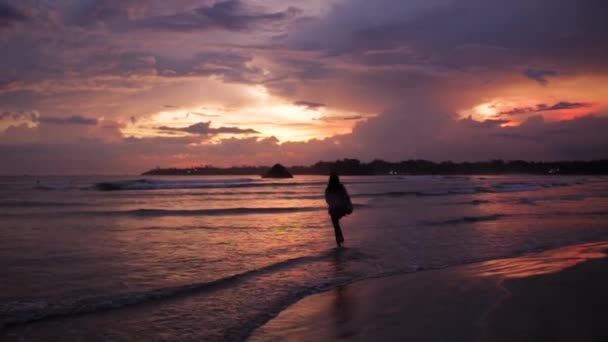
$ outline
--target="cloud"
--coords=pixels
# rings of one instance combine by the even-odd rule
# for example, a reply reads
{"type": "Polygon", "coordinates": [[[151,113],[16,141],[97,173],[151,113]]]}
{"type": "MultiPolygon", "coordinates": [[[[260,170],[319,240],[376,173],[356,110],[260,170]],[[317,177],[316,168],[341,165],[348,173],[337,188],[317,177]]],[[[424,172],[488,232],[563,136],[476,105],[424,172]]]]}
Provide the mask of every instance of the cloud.
{"type": "Polygon", "coordinates": [[[220,117],[220,115],[214,114],[209,114],[197,112],[189,112],[186,114],[186,118],[187,118],[191,115],[193,115],[203,117],[220,117]]]}
{"type": "Polygon", "coordinates": [[[22,22],[26,20],[26,16],[20,11],[14,8],[9,5],[4,3],[0,3],[0,29],[12,26],[15,22],[22,22]]]}
{"type": "Polygon", "coordinates": [[[501,69],[508,67],[517,68],[535,61],[559,70],[567,69],[592,70],[599,67],[606,71],[605,61],[608,56],[604,34],[608,29],[608,22],[602,17],[604,3],[599,0],[577,2],[541,0],[532,2],[524,0],[503,1],[497,0],[480,1],[476,0],[447,1],[435,0],[415,0],[407,1],[379,0],[372,2],[361,0],[338,2],[326,17],[304,24],[296,31],[291,33],[288,39],[290,46],[309,51],[321,51],[330,55],[348,56],[361,61],[370,57],[366,52],[404,48],[400,56],[387,54],[386,59],[374,58],[374,66],[399,64],[403,65],[424,63],[431,68],[443,67],[453,71],[479,67],[501,69]]]}
{"type": "Polygon", "coordinates": [[[25,121],[36,122],[39,117],[39,113],[36,111],[26,111],[20,110],[22,111],[6,111],[0,113],[0,121],[25,121]]]}
{"type": "Polygon", "coordinates": [[[551,106],[538,105],[542,108],[542,111],[558,110],[567,109],[581,108],[590,107],[591,105],[590,103],[572,102],[566,102],[562,101],[551,106]]]}
{"type": "Polygon", "coordinates": [[[470,125],[474,127],[498,127],[507,124],[511,122],[510,120],[502,119],[487,119],[483,121],[476,121],[469,117],[470,118],[463,119],[462,118],[461,123],[470,125]]]}
{"type": "Polygon", "coordinates": [[[94,118],[88,118],[80,116],[71,116],[66,118],[60,117],[41,117],[37,119],[41,123],[59,125],[97,125],[98,120],[94,118]]]}
{"type": "MultiPolygon", "coordinates": [[[[442,159],[529,158],[581,158],[605,156],[606,142],[595,126],[605,129],[608,46],[605,37],[608,30],[603,1],[528,0],[460,0],[396,0],[298,1],[303,14],[279,1],[232,1],[198,0],[154,1],[128,0],[70,1],[0,0],[15,11],[6,11],[0,4],[0,23],[10,17],[10,39],[0,34],[0,102],[5,113],[0,131],[1,144],[13,144],[16,150],[2,149],[18,161],[21,149],[31,156],[46,150],[73,151],[76,155],[98,151],[114,158],[113,167],[137,171],[158,165],[179,165],[201,161],[225,164],[248,162],[259,165],[275,159],[301,163],[346,157],[399,159],[416,158],[442,159]],[[306,142],[260,142],[268,136],[251,129],[265,126],[286,136],[311,132],[307,138],[333,126],[340,135],[306,142]],[[600,116],[565,124],[528,119],[516,128],[514,115],[554,111],[557,117],[575,113],[579,115],[592,110],[600,116]],[[455,113],[487,103],[504,103],[513,107],[496,107],[506,115],[486,121],[460,121],[455,113]],[[148,123],[148,132],[174,137],[125,143],[120,125],[145,129],[148,123]],[[42,113],[78,113],[83,120],[17,113],[23,108],[36,108],[42,113]],[[317,112],[303,113],[273,112],[275,105],[294,104],[317,112]],[[186,127],[195,114],[205,121],[220,112],[219,119],[186,127]],[[26,149],[21,142],[47,144],[53,148],[26,149]],[[214,146],[201,146],[202,137],[213,137],[214,146]],[[118,126],[102,130],[108,119],[116,122],[118,126]],[[223,134],[233,134],[233,140],[221,139],[223,134]],[[103,115],[105,119],[93,124],[93,118],[103,115]],[[72,146],[86,141],[87,147],[72,146]],[[28,25],[14,25],[26,19],[28,25]],[[550,81],[551,87],[537,87],[550,81]],[[88,142],[92,137],[104,143],[88,142]],[[254,125],[255,120],[270,124],[254,125]],[[346,134],[354,124],[353,134],[346,134]]],[[[0,165],[10,158],[0,154],[0,165]]]]}
{"type": "Polygon", "coordinates": [[[256,28],[261,25],[267,25],[276,24],[293,18],[301,12],[292,6],[282,11],[265,13],[256,11],[249,8],[240,0],[229,0],[216,2],[210,6],[203,6],[190,11],[182,12],[170,15],[148,18],[143,21],[142,26],[149,28],[184,32],[217,29],[221,29],[233,31],[239,31],[256,28]]]}
{"type": "Polygon", "coordinates": [[[200,122],[186,127],[180,128],[164,126],[158,127],[156,128],[161,131],[172,132],[182,132],[199,135],[231,134],[259,134],[259,132],[255,130],[251,129],[244,129],[237,127],[228,127],[210,128],[211,122],[212,121],[200,122]]]}
{"type": "Polygon", "coordinates": [[[526,69],[523,73],[523,75],[533,80],[537,81],[540,85],[545,86],[548,84],[547,76],[557,76],[558,72],[552,70],[532,69],[526,69]]]}
{"type": "Polygon", "coordinates": [[[319,160],[333,160],[346,157],[355,157],[367,161],[377,158],[393,161],[422,158],[437,161],[447,160],[468,161],[499,159],[512,160],[583,160],[608,158],[608,117],[589,116],[561,122],[547,122],[539,118],[533,118],[523,125],[512,127],[477,125],[472,122],[451,119],[437,112],[418,126],[394,126],[394,117],[399,111],[395,109],[361,123],[354,133],[323,139],[314,139],[307,142],[295,142],[281,143],[275,138],[258,138],[254,137],[221,139],[217,143],[193,146],[193,137],[133,139],[123,139],[110,142],[87,140],[49,144],[0,144],[0,157],[3,167],[0,172],[4,174],[17,174],[43,172],[50,173],[127,173],[142,172],[156,166],[188,166],[211,164],[223,166],[236,165],[267,165],[278,162],[288,165],[311,164],[319,160]]]}
{"type": "Polygon", "coordinates": [[[327,122],[342,121],[360,120],[364,118],[363,116],[359,115],[354,115],[350,116],[322,116],[316,119],[315,120],[327,122]]]}
{"type": "Polygon", "coordinates": [[[514,108],[510,110],[501,112],[498,114],[510,115],[514,115],[531,113],[535,113],[547,111],[563,110],[568,109],[587,108],[591,106],[591,103],[561,101],[553,105],[539,104],[533,107],[522,107],[514,108]]]}
{"type": "Polygon", "coordinates": [[[304,107],[309,110],[316,110],[325,106],[325,104],[316,102],[300,100],[294,102],[294,105],[304,107]]]}
{"type": "Polygon", "coordinates": [[[243,129],[236,127],[218,127],[220,128],[213,129],[212,128],[210,132],[213,134],[258,134],[261,133],[257,131],[252,129],[243,129]]]}

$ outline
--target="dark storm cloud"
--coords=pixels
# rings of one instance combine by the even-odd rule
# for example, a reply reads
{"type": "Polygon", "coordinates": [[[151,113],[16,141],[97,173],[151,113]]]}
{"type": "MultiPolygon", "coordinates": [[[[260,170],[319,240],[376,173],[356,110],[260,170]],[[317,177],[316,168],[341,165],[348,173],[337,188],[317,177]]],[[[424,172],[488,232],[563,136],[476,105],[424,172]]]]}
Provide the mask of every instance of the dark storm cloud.
{"type": "Polygon", "coordinates": [[[217,2],[210,6],[203,6],[190,11],[177,13],[172,15],[155,17],[146,19],[142,24],[145,27],[156,29],[179,31],[193,31],[215,29],[233,30],[233,31],[250,29],[262,25],[275,24],[295,17],[300,11],[292,6],[282,11],[265,13],[258,12],[247,7],[243,1],[237,0],[229,0],[217,2]]]}
{"type": "Polygon", "coordinates": [[[247,52],[243,52],[223,50],[209,50],[198,53],[191,57],[187,58],[175,58],[159,57],[154,59],[155,63],[154,67],[160,76],[170,78],[174,78],[200,76],[220,76],[224,81],[240,83],[262,83],[267,80],[262,69],[250,64],[254,57],[247,52]]]}
{"type": "Polygon", "coordinates": [[[501,112],[498,114],[512,115],[543,112],[548,111],[562,110],[569,109],[586,108],[591,106],[591,103],[573,102],[562,101],[557,103],[553,105],[539,104],[533,107],[522,107],[514,108],[510,110],[501,112]]]}
{"type": "Polygon", "coordinates": [[[545,71],[555,69],[556,63],[579,68],[607,67],[605,61],[608,57],[608,40],[604,38],[608,29],[608,23],[605,19],[605,3],[600,0],[572,1],[568,0],[548,0],[530,1],[524,0],[502,1],[490,0],[432,1],[400,1],[380,0],[372,2],[361,0],[354,0],[338,4],[328,17],[293,34],[289,39],[291,46],[301,49],[323,51],[331,55],[353,55],[358,61],[374,65],[389,65],[397,63],[415,63],[428,62],[456,69],[481,66],[501,68],[530,65],[531,59],[538,63],[529,68],[545,71]],[[398,52],[369,55],[365,52],[402,49],[398,52]],[[581,64],[582,60],[590,64],[581,64]]]}
{"type": "Polygon", "coordinates": [[[5,3],[0,2],[0,29],[7,27],[9,27],[13,24],[17,22],[21,22],[26,20],[26,16],[22,12],[11,6],[5,3]]]}
{"type": "Polygon", "coordinates": [[[97,125],[98,120],[94,118],[88,118],[80,116],[71,116],[66,118],[56,117],[40,117],[38,120],[39,122],[47,124],[64,125],[97,125]]]}
{"type": "Polygon", "coordinates": [[[547,76],[556,76],[559,74],[555,71],[551,70],[530,69],[526,69],[523,73],[523,75],[529,78],[538,82],[539,84],[544,86],[548,84],[547,76]]]}
{"type": "Polygon", "coordinates": [[[156,128],[161,131],[170,132],[183,132],[192,134],[203,135],[228,134],[259,134],[259,132],[255,130],[251,129],[244,129],[237,127],[228,127],[210,128],[211,122],[212,121],[200,122],[187,127],[179,128],[164,126],[156,128]]]}
{"type": "Polygon", "coordinates": [[[294,105],[299,106],[305,107],[307,109],[312,110],[316,110],[321,108],[325,106],[325,104],[311,101],[300,100],[294,102],[294,105]]]}
{"type": "Polygon", "coordinates": [[[325,63],[317,60],[286,58],[280,62],[289,68],[289,74],[298,78],[299,79],[322,79],[330,75],[329,71],[325,63]]]}
{"type": "MultiPolygon", "coordinates": [[[[73,162],[79,156],[100,170],[141,171],[157,165],[170,166],[187,160],[229,164],[265,164],[281,159],[286,163],[306,163],[349,156],[368,160],[379,158],[394,160],[421,158],[436,160],[533,159],[592,159],[608,157],[608,120],[600,85],[608,70],[608,29],[603,0],[458,0],[353,0],[332,2],[317,19],[298,20],[298,10],[283,5],[261,9],[247,6],[245,1],[144,1],[138,0],[58,1],[14,0],[15,9],[0,2],[0,62],[0,102],[7,114],[0,115],[5,131],[0,133],[1,164],[16,173],[50,170],[68,172],[92,169],[73,162]],[[212,115],[184,111],[205,107],[207,101],[231,108],[232,101],[194,83],[211,77],[226,82],[262,85],[274,99],[313,109],[330,98],[332,108],[360,113],[381,113],[376,116],[323,116],[318,121],[344,121],[344,126],[356,124],[353,133],[305,142],[280,142],[275,138],[259,139],[254,129],[240,128],[241,122],[225,123],[214,129],[208,121],[183,128],[158,125],[158,131],[174,137],[124,140],[120,128],[101,132],[104,121],[86,118],[105,113],[122,123],[138,123],[161,111],[183,108],[179,116],[199,115],[203,121],[212,115]],[[457,119],[456,110],[471,108],[493,97],[510,96],[535,99],[532,106],[517,103],[503,118],[483,121],[457,119]],[[589,101],[600,116],[555,122],[536,116],[515,127],[502,127],[512,115],[590,107],[589,101]],[[38,117],[37,112],[18,113],[19,108],[37,108],[43,113],[78,113],[84,116],[73,118],[38,117]],[[239,135],[212,145],[199,145],[202,138],[223,134],[239,135]],[[546,87],[514,87],[525,81],[522,75],[546,87]],[[96,137],[111,137],[99,142],[79,143],[96,130],[96,137]],[[580,85],[592,89],[584,99],[572,94],[587,94],[580,85]],[[554,99],[574,99],[556,103],[554,99]]],[[[279,121],[276,126],[311,125],[279,121]]]]}

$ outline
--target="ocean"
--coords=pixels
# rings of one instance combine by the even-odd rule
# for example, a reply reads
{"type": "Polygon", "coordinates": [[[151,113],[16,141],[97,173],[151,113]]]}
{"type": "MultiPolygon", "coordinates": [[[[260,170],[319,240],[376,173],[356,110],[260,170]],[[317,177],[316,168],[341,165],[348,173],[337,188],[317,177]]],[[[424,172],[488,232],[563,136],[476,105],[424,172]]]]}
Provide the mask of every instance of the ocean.
{"type": "Polygon", "coordinates": [[[38,177],[0,177],[0,340],[14,341],[75,340],[89,341],[158,340],[185,341],[240,340],[280,311],[305,296],[359,280],[422,271],[518,255],[577,243],[608,240],[608,177],[600,176],[392,176],[341,177],[355,204],[354,213],[341,220],[347,247],[338,251],[323,196],[327,176],[299,176],[286,180],[263,179],[257,176],[122,177],[112,176],[38,177]]]}

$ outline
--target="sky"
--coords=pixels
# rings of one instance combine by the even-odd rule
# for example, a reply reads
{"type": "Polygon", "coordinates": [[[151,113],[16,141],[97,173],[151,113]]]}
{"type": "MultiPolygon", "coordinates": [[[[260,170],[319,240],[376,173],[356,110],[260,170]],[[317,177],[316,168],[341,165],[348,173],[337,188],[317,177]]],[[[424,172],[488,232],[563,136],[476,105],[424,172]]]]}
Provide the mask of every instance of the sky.
{"type": "Polygon", "coordinates": [[[377,158],[392,161],[411,159],[474,161],[495,159],[514,160],[584,160],[608,158],[608,24],[602,0],[372,0],[174,0],[0,0],[0,174],[135,174],[156,167],[267,165],[279,162],[288,165],[306,165],[321,160],[355,158],[367,161],[377,158]]]}

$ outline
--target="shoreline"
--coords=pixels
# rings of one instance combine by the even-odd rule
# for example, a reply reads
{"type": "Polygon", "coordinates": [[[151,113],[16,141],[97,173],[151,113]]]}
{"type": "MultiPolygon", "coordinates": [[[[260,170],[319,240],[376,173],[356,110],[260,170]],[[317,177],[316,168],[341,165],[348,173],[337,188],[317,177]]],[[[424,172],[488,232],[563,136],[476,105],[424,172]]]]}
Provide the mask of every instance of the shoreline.
{"type": "MultiPolygon", "coordinates": [[[[498,329],[509,329],[496,324],[493,314],[501,308],[512,291],[504,287],[505,283],[531,277],[555,274],[584,265],[592,259],[602,262],[599,269],[608,271],[608,240],[597,242],[589,242],[559,247],[538,252],[530,252],[517,256],[405,273],[395,273],[355,279],[311,292],[302,293],[292,300],[286,300],[274,310],[255,316],[244,325],[226,330],[216,339],[233,340],[271,341],[294,340],[367,340],[381,338],[385,340],[402,340],[408,337],[415,340],[501,341],[492,334],[498,329]],[[449,331],[450,335],[427,336],[429,332],[449,331]],[[405,331],[400,328],[404,321],[411,326],[405,331]],[[373,326],[379,326],[384,329],[380,332],[372,330],[373,326]],[[410,327],[419,327],[417,331],[412,331],[410,327]],[[494,338],[482,338],[483,334],[494,338]]],[[[33,336],[43,336],[49,332],[58,332],[52,327],[68,324],[79,326],[97,326],[101,321],[106,330],[111,330],[117,321],[161,313],[177,303],[194,303],[199,296],[172,296],[168,298],[160,298],[141,303],[84,314],[77,313],[44,318],[39,321],[8,326],[4,336],[17,341],[23,332],[35,331],[33,336]]],[[[128,336],[154,337],[154,329],[144,332],[128,329],[128,336]]],[[[608,277],[604,273],[602,286],[608,289],[608,277]]],[[[335,254],[349,253],[349,248],[338,251],[334,249],[335,254]]],[[[523,286],[523,295],[530,293],[529,286],[523,286]]],[[[26,333],[24,340],[37,340],[26,333]]],[[[591,271],[596,272],[599,266],[594,266],[591,271]]],[[[608,337],[606,332],[602,337],[608,337]]]]}
{"type": "MultiPolygon", "coordinates": [[[[607,176],[608,173],[555,173],[555,174],[535,172],[506,172],[500,173],[480,172],[478,173],[395,173],[397,174],[383,173],[366,174],[346,173],[340,174],[340,176],[349,177],[356,177],[401,176],[453,176],[457,177],[476,176],[549,176],[560,177],[564,176],[595,177],[607,176]]],[[[202,173],[198,174],[194,173],[152,173],[144,172],[144,173],[128,175],[134,177],[159,176],[182,176],[186,177],[205,176],[247,176],[271,179],[290,179],[299,176],[320,176],[327,177],[330,173],[317,172],[319,173],[292,173],[293,177],[288,178],[274,177],[262,177],[264,174],[250,173],[202,173]]],[[[4,175],[7,177],[41,177],[33,175],[4,175]]],[[[125,176],[123,175],[107,175],[110,176],[125,176]]],[[[81,175],[85,177],[90,175],[81,175]]],[[[60,177],[65,175],[57,175],[60,177]]]]}
{"type": "Polygon", "coordinates": [[[304,297],[252,332],[246,339],[252,341],[366,340],[374,339],[388,340],[515,341],[533,337],[533,340],[563,340],[596,341],[608,339],[608,328],[602,328],[608,315],[608,292],[602,290],[608,287],[608,241],[567,246],[511,258],[499,259],[429,271],[395,275],[358,281],[304,297]]]}

